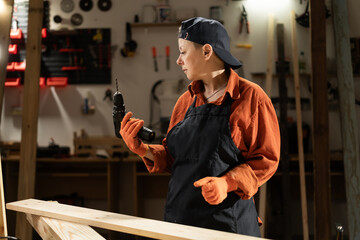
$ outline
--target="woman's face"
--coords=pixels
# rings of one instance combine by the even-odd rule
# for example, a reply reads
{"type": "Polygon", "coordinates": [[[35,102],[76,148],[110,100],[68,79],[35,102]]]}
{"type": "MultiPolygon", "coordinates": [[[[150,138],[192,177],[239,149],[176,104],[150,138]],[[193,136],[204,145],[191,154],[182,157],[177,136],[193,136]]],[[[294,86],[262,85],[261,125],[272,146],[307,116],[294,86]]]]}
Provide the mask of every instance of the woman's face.
{"type": "Polygon", "coordinates": [[[178,41],[179,49],[180,53],[178,58],[176,62],[182,69],[186,75],[189,80],[192,81],[201,80],[201,76],[203,76],[204,70],[204,59],[203,57],[201,45],[197,46],[192,42],[181,38],[179,38],[178,41]]]}

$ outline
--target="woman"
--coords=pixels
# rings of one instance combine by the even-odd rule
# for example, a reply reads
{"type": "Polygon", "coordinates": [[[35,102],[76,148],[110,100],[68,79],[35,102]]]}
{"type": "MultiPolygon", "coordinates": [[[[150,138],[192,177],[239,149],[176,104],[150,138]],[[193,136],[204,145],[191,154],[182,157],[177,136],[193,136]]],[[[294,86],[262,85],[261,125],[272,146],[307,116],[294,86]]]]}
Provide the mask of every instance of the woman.
{"type": "Polygon", "coordinates": [[[241,68],[241,63],[231,55],[228,35],[224,27],[217,21],[198,17],[182,22],[178,41],[180,53],[177,62],[191,82],[187,91],[178,99],[172,114],[168,133],[162,144],[145,144],[136,136],[143,124],[142,120],[132,118],[132,113],[128,113],[122,121],[120,133],[130,150],[142,157],[149,172],[154,173],[167,171],[171,173],[165,211],[165,221],[255,236],[260,236],[259,225],[253,197],[259,187],[273,175],[278,167],[280,148],[280,136],[276,113],[270,100],[260,87],[238,76],[232,69],[241,68]]]}

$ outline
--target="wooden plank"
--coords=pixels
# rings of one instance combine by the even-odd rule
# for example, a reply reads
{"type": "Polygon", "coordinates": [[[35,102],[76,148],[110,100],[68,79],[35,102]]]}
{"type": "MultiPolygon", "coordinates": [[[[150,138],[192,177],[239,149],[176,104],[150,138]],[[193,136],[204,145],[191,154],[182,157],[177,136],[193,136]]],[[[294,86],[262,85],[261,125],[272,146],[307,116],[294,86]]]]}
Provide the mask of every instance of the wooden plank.
{"type": "Polygon", "coordinates": [[[288,139],[287,109],[288,99],[285,72],[285,37],[284,24],[277,24],[277,36],[278,58],[278,81],[280,104],[280,119],[279,123],[281,135],[281,161],[282,185],[282,197],[283,201],[282,205],[283,217],[283,239],[291,239],[291,212],[290,205],[291,201],[290,196],[290,181],[289,158],[289,144],[288,146],[289,138],[288,139]]]}
{"type": "Polygon", "coordinates": [[[126,145],[122,139],[116,137],[104,136],[91,136],[93,137],[81,138],[82,137],[76,138],[77,143],[81,146],[88,144],[88,145],[95,146],[105,146],[109,147],[114,146],[120,146],[118,147],[126,146],[126,145]]]}
{"type": "Polygon", "coordinates": [[[290,16],[292,51],[293,68],[294,80],[294,87],[296,107],[297,131],[298,148],[299,166],[300,185],[302,217],[303,237],[304,240],[308,240],[309,238],[308,219],[307,206],[306,187],[304,159],[303,136],[302,121],[301,102],[300,95],[301,97],[300,91],[299,68],[298,53],[297,36],[296,31],[295,12],[296,11],[292,10],[290,16]]]}
{"type": "Polygon", "coordinates": [[[134,212],[135,216],[139,216],[140,211],[139,210],[139,195],[138,191],[139,191],[138,187],[139,187],[138,181],[137,170],[137,164],[136,162],[132,162],[132,170],[133,188],[134,189],[133,192],[134,212]]]}
{"type": "Polygon", "coordinates": [[[14,0],[2,0],[2,4],[0,12],[0,53],[2,53],[0,59],[0,122],[1,124],[1,119],[3,102],[4,88],[5,88],[4,84],[5,84],[7,70],[6,69],[7,64],[8,60],[8,49],[10,37],[10,32],[12,16],[14,0]]]}
{"type": "Polygon", "coordinates": [[[132,23],[131,26],[133,28],[140,28],[157,27],[168,27],[179,26],[182,24],[179,22],[171,22],[167,23],[132,23]]]}
{"type": "Polygon", "coordinates": [[[90,227],[82,224],[72,223],[60,220],[38,216],[36,215],[26,214],[27,219],[43,240],[106,240],[103,237],[90,227]]]}
{"type": "Polygon", "coordinates": [[[356,118],[356,111],[354,91],[354,83],[350,47],[350,40],[348,20],[347,3],[346,1],[336,0],[332,0],[334,29],[335,35],[335,41],[337,65],[337,70],[340,108],[341,118],[342,140],[343,149],[344,167],[347,202],[347,207],[349,231],[349,239],[360,239],[360,210],[359,206],[360,192],[360,164],[358,130],[358,122],[356,118]]]}
{"type": "MultiPolygon", "coordinates": [[[[267,56],[267,60],[266,81],[265,92],[266,92],[269,98],[271,98],[272,79],[272,75],[274,62],[273,55],[274,33],[274,18],[272,14],[269,14],[268,21],[268,35],[267,56]]],[[[265,237],[266,233],[266,206],[267,200],[266,202],[267,190],[267,183],[265,183],[260,187],[259,198],[259,216],[261,220],[262,218],[263,223],[260,229],[262,238],[263,237],[265,237]]]]}
{"type": "MultiPolygon", "coordinates": [[[[108,211],[113,212],[118,212],[119,194],[118,195],[119,189],[119,182],[120,184],[119,175],[119,164],[117,163],[113,163],[109,162],[108,164],[107,162],[107,207],[108,211]]],[[[109,235],[108,239],[111,240],[116,239],[116,235],[113,231],[109,231],[109,235]]]]}
{"type": "Polygon", "coordinates": [[[268,32],[267,51],[267,61],[266,78],[266,82],[265,91],[269,97],[271,97],[272,81],[272,79],[274,64],[273,50],[274,46],[274,18],[272,14],[269,14],[268,21],[268,32]]]}
{"type": "MultiPolygon", "coordinates": [[[[39,107],[39,84],[41,60],[41,33],[43,13],[43,0],[30,0],[29,5],[28,24],[26,46],[26,62],[27,66],[25,71],[24,88],[22,123],[21,147],[20,152],[19,178],[18,193],[18,199],[24,199],[34,197],[36,160],[37,136],[38,113],[39,107]]],[[[21,239],[32,239],[32,228],[27,222],[24,215],[19,215],[18,213],[16,221],[16,236],[21,239]]]]}
{"type": "Polygon", "coordinates": [[[324,0],[314,1],[316,0],[310,0],[310,18],[311,62],[311,69],[312,73],[311,77],[312,87],[313,135],[314,177],[314,228],[315,240],[328,239],[332,239],[331,230],[331,219],[330,168],[329,153],[329,128],[327,84],[326,51],[326,21],[324,12],[325,6],[324,0]]]}
{"type": "MultiPolygon", "coordinates": [[[[111,158],[91,157],[70,157],[68,158],[37,158],[37,162],[44,162],[63,163],[69,163],[67,162],[76,163],[103,163],[114,162],[118,162],[121,160],[118,158],[111,158]]],[[[9,155],[11,156],[6,156],[6,158],[3,158],[3,161],[16,162],[20,160],[20,156],[18,155],[9,155]]]]}
{"type": "Polygon", "coordinates": [[[0,156],[0,212],[0,236],[8,236],[7,225],[6,213],[5,202],[4,191],[3,178],[2,171],[2,167],[1,154],[0,156]]]}
{"type": "Polygon", "coordinates": [[[259,238],[213,230],[160,221],[120,214],[91,209],[45,201],[32,199],[23,200],[6,204],[7,209],[61,220],[77,223],[130,234],[158,239],[171,240],[183,240],[187,239],[206,240],[224,239],[231,240],[254,240],[259,238]]]}

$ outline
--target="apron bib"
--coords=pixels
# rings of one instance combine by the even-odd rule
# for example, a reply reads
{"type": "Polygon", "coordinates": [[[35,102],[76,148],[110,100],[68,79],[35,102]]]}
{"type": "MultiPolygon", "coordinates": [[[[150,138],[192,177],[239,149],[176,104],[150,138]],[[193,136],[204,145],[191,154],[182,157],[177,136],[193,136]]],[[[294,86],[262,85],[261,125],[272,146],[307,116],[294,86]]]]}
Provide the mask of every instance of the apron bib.
{"type": "Polygon", "coordinates": [[[193,183],[198,180],[205,177],[210,176],[220,177],[234,167],[244,162],[244,159],[240,151],[235,145],[231,137],[229,122],[231,103],[234,101],[228,96],[221,106],[210,104],[205,104],[195,108],[197,97],[187,111],[183,121],[179,122],[167,135],[167,142],[168,150],[175,160],[172,167],[172,174],[170,180],[165,209],[165,221],[206,228],[249,235],[256,236],[260,236],[260,232],[258,224],[257,214],[253,200],[242,200],[238,195],[233,192],[228,193],[227,197],[221,204],[215,205],[211,205],[206,202],[201,193],[201,188],[194,188],[193,183]]]}

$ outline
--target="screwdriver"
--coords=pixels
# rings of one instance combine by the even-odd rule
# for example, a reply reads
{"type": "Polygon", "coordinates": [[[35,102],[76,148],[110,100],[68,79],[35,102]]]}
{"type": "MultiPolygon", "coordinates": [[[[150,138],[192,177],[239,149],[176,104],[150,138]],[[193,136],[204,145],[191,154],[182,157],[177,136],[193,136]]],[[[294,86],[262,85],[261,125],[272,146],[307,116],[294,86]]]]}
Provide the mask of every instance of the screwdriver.
{"type": "Polygon", "coordinates": [[[154,61],[154,68],[155,72],[158,72],[158,69],[156,55],[157,57],[156,52],[156,47],[152,47],[152,53],[154,61]]]}
{"type": "Polygon", "coordinates": [[[169,70],[170,68],[170,46],[166,46],[166,69],[169,70]]]}

